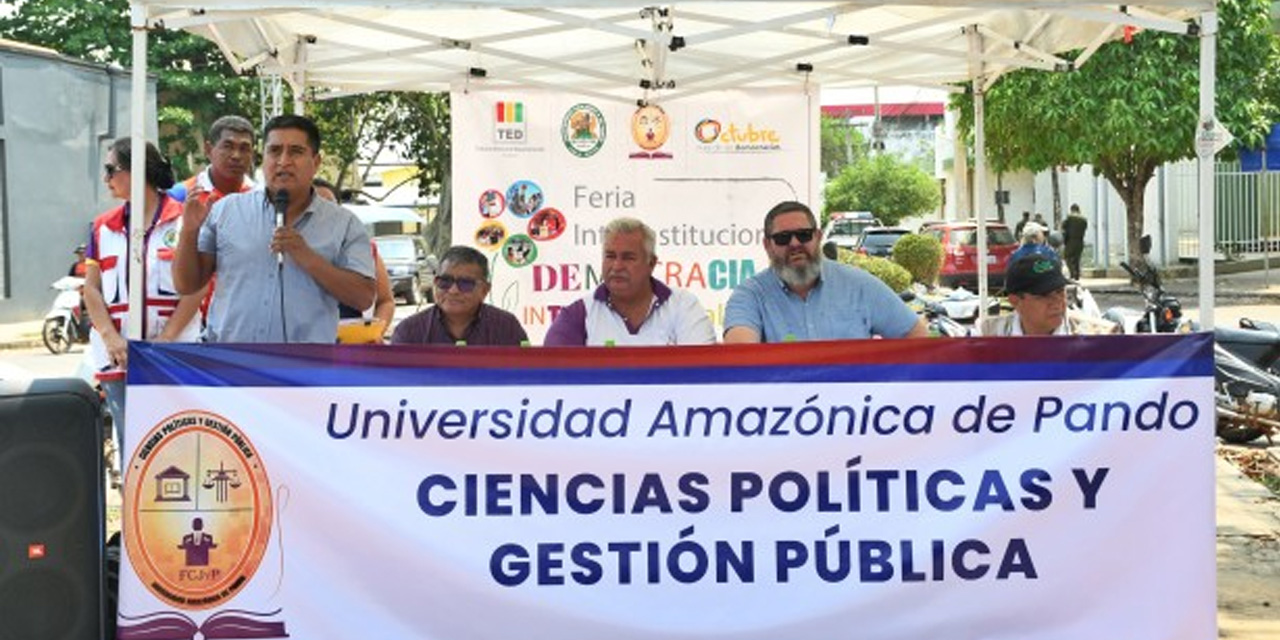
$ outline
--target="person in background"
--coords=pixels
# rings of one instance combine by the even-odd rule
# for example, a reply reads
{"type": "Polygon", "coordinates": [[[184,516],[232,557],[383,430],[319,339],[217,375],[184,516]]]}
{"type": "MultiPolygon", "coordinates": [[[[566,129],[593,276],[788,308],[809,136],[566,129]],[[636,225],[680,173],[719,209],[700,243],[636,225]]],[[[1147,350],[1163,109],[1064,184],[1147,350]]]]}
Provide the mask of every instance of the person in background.
{"type": "Polygon", "coordinates": [[[690,292],[671,288],[651,276],[657,263],[655,231],[636,218],[620,217],[605,225],[601,273],[603,282],[595,291],[563,308],[555,318],[544,340],[544,346],[621,345],[635,346],[709,344],[716,342],[714,328],[701,302],[690,292]]]}
{"type": "Polygon", "coordinates": [[[86,244],[80,244],[75,248],[73,252],[76,258],[70,266],[67,276],[85,278],[86,268],[86,262],[85,258],[86,248],[86,244]]]}
{"type": "Polygon", "coordinates": [[[1056,252],[1048,246],[1046,239],[1046,229],[1033,221],[1025,225],[1021,238],[1021,244],[1010,256],[1008,264],[1012,265],[1020,259],[1029,255],[1038,254],[1057,258],[1056,252]]]}
{"type": "Polygon", "coordinates": [[[1022,211],[1022,218],[1017,223],[1014,230],[1015,237],[1021,237],[1025,227],[1031,220],[1031,212],[1027,211],[1022,211]]]}
{"type": "Polygon", "coordinates": [[[470,246],[452,246],[445,252],[441,261],[439,274],[433,279],[435,304],[402,320],[391,337],[391,344],[459,344],[486,346],[520,346],[528,342],[527,333],[514,315],[484,302],[490,290],[489,262],[485,255],[470,246]]]}
{"type": "Polygon", "coordinates": [[[812,211],[802,203],[787,200],[775,206],[766,214],[764,247],[771,265],[735,288],[726,306],[724,343],[746,343],[869,338],[875,336],[891,338],[928,336],[926,322],[914,312],[883,282],[864,271],[823,257],[820,251],[822,236],[812,211]]]}
{"type": "Polygon", "coordinates": [[[183,212],[183,225],[172,272],[179,292],[190,292],[204,287],[216,273],[219,282],[210,307],[205,339],[211,342],[272,343],[334,343],[337,336],[339,302],[361,310],[373,305],[376,290],[369,236],[356,215],[313,194],[312,181],[321,162],[319,129],[311,119],[293,114],[273,117],[264,128],[264,172],[267,189],[226,196],[210,209],[202,197],[187,197],[183,212]]]}
{"type": "Polygon", "coordinates": [[[1061,231],[1064,237],[1064,258],[1072,279],[1079,280],[1080,276],[1080,262],[1084,248],[1084,238],[1088,225],[1088,221],[1081,212],[1078,204],[1071,204],[1067,218],[1062,221],[1061,231]]]}
{"type": "MultiPolygon", "coordinates": [[[[342,326],[354,320],[371,320],[381,324],[381,331],[376,338],[367,341],[374,343],[381,343],[382,337],[393,321],[395,310],[395,302],[389,276],[385,265],[378,254],[376,242],[372,242],[371,249],[373,258],[376,289],[373,308],[362,311],[345,305],[339,306],[339,341],[344,343],[342,326]]],[[[321,178],[313,178],[313,185],[316,196],[338,204],[337,190],[332,184],[321,178]]]]}
{"type": "Polygon", "coordinates": [[[1070,283],[1064,274],[1061,262],[1056,256],[1032,254],[1011,263],[1006,275],[1005,291],[1014,312],[986,318],[979,328],[982,336],[1019,336],[1084,335],[1117,333],[1120,329],[1114,322],[1070,312],[1067,308],[1066,286],[1070,283]]]}
{"type": "MultiPolygon", "coordinates": [[[[105,183],[113,196],[126,202],[94,218],[85,252],[85,284],[82,290],[85,306],[93,325],[86,358],[102,385],[117,433],[119,450],[123,451],[125,419],[125,382],[123,373],[128,363],[127,329],[129,312],[128,267],[130,256],[129,229],[133,203],[129,201],[134,176],[130,172],[131,138],[122,138],[113,142],[108,151],[104,174],[105,183]]],[[[164,192],[174,184],[172,168],[152,143],[146,143],[144,200],[142,213],[144,278],[142,334],[134,339],[162,342],[193,342],[199,339],[200,322],[195,319],[204,291],[197,287],[184,296],[177,291],[170,273],[178,231],[182,224],[182,206],[164,192]]]]}
{"type": "Polygon", "coordinates": [[[198,191],[204,194],[210,206],[228,194],[248,192],[254,186],[248,177],[253,169],[254,140],[255,132],[251,123],[241,116],[228,115],[219,118],[211,125],[203,149],[210,166],[169,189],[169,195],[179,202],[184,202],[188,194],[198,191]]]}

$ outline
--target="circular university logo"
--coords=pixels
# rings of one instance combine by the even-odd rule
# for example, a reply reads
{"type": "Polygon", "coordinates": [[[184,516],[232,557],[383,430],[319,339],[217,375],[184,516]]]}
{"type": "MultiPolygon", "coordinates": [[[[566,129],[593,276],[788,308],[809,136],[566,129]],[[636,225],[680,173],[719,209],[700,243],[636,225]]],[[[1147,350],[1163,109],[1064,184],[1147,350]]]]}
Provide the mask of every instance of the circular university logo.
{"type": "Polygon", "coordinates": [[[581,103],[570,108],[566,113],[562,121],[561,134],[564,145],[574,155],[580,157],[588,157],[594,155],[602,148],[607,136],[607,130],[605,120],[601,111],[591,104],[581,103]]]}
{"type": "Polygon", "coordinates": [[[701,143],[708,144],[714,142],[720,135],[722,126],[719,121],[711,118],[704,118],[695,126],[695,136],[701,143]]]}
{"type": "Polygon", "coordinates": [[[184,411],[165,418],[147,434],[131,459],[125,486],[125,544],[133,567],[141,582],[159,599],[179,608],[195,610],[216,607],[241,591],[255,575],[266,549],[272,526],[271,489],[263,463],[246,434],[225,418],[205,411],[184,411]]]}

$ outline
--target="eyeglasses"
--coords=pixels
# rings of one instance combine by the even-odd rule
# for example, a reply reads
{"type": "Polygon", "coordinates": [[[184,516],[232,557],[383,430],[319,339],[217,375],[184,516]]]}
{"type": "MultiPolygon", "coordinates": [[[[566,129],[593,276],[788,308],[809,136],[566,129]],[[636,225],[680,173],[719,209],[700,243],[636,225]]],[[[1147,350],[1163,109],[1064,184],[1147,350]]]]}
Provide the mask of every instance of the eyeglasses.
{"type": "Polygon", "coordinates": [[[112,178],[115,174],[120,172],[125,171],[125,169],[116,165],[108,163],[103,166],[106,178],[112,178]]]}
{"type": "Polygon", "coordinates": [[[434,285],[442,291],[448,291],[456,285],[458,291],[465,294],[474,291],[479,283],[478,280],[471,278],[457,277],[446,275],[441,275],[434,278],[434,285]]]}
{"type": "Polygon", "coordinates": [[[780,246],[786,246],[790,244],[793,238],[797,239],[801,244],[811,242],[817,230],[813,228],[806,228],[787,231],[783,231],[771,234],[770,237],[775,245],[780,246]]]}

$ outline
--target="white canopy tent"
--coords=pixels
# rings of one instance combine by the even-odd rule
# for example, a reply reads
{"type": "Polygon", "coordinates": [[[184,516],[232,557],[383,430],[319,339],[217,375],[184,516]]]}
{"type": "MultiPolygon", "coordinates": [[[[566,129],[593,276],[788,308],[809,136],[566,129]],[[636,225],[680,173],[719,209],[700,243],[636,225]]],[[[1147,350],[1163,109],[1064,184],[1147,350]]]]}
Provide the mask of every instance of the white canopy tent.
{"type": "MultiPolygon", "coordinates": [[[[1121,34],[1125,25],[1201,37],[1201,131],[1214,129],[1215,0],[1151,0],[1129,5],[1029,0],[948,0],[813,2],[697,2],[649,5],[628,0],[545,0],[535,3],[512,0],[133,0],[134,82],[133,126],[135,145],[141,140],[147,30],[158,28],[187,29],[215,42],[237,71],[280,76],[300,96],[317,99],[377,91],[442,91],[477,86],[529,86],[576,92],[605,100],[662,101],[728,88],[908,85],[958,91],[956,83],[971,82],[976,97],[975,200],[986,198],[981,95],[1002,73],[1023,67],[1063,73],[1086,63],[1099,46],[1121,34]],[[1071,60],[1061,53],[1080,50],[1071,60]]],[[[1199,311],[1205,328],[1212,328],[1213,278],[1213,216],[1201,214],[1199,311]]],[[[1213,212],[1212,154],[1200,158],[1200,211],[1213,212]]],[[[133,172],[140,173],[145,155],[135,148],[133,172]]],[[[985,265],[980,266],[981,295],[986,296],[985,265]]],[[[985,254],[986,232],[979,232],[979,250],[985,254]]],[[[141,293],[140,281],[130,283],[135,296],[141,293]]],[[[132,199],[142,198],[138,182],[132,199]]],[[[140,239],[132,245],[140,259],[140,239]]]]}

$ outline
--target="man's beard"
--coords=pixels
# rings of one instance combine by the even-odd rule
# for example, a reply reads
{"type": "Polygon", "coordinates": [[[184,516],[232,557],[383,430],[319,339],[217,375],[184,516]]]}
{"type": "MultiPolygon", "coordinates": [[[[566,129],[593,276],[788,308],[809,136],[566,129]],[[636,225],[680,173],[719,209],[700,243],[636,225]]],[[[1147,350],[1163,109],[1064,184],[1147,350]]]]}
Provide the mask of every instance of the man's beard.
{"type": "Polygon", "coordinates": [[[821,263],[823,256],[817,252],[810,254],[806,252],[810,259],[804,266],[792,266],[788,264],[786,254],[779,259],[771,255],[771,266],[785,284],[793,288],[802,288],[811,286],[816,282],[821,272],[821,263]]]}

